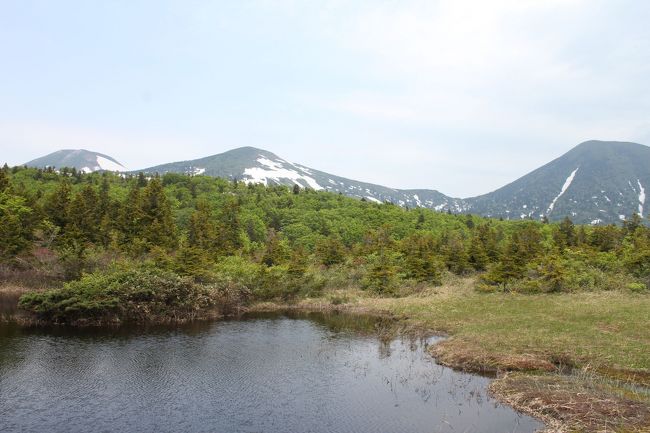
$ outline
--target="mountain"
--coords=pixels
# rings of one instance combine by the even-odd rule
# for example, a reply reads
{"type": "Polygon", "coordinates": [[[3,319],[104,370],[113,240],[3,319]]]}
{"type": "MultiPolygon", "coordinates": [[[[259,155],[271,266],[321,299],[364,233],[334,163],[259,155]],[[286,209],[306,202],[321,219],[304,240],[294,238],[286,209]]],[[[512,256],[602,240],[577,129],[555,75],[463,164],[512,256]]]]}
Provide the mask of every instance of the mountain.
{"type": "Polygon", "coordinates": [[[270,152],[250,147],[241,148],[205,158],[162,165],[142,170],[146,172],[203,174],[266,184],[298,185],[315,189],[335,192],[376,202],[391,202],[402,206],[423,207],[458,213],[470,213],[507,219],[540,219],[545,216],[552,220],[559,220],[568,215],[576,223],[602,224],[619,222],[635,213],[646,214],[648,210],[645,205],[645,188],[650,185],[650,148],[641,144],[624,142],[587,141],[547,164],[495,191],[481,196],[463,199],[449,197],[435,190],[400,190],[344,178],[287,161],[270,152]]]}
{"type": "Polygon", "coordinates": [[[200,159],[165,164],[140,170],[149,173],[181,173],[197,175],[202,174],[270,185],[285,185],[292,186],[296,184],[302,187],[341,193],[353,197],[379,203],[390,202],[403,206],[432,208],[440,210],[451,209],[457,213],[465,210],[463,200],[452,198],[434,190],[400,190],[341,177],[287,161],[270,152],[252,147],[244,147],[200,159]]]}
{"type": "MultiPolygon", "coordinates": [[[[650,187],[650,147],[635,143],[624,142],[586,141],[558,158],[505,186],[488,194],[465,199],[453,198],[435,190],[421,189],[401,190],[341,177],[287,161],[270,152],[252,147],[244,147],[199,159],[169,163],[135,171],[149,173],[177,173],[212,176],[271,185],[295,185],[316,190],[324,190],[378,203],[389,202],[402,206],[427,208],[458,213],[470,213],[506,219],[540,219],[545,216],[551,220],[559,220],[568,215],[575,223],[603,224],[616,223],[637,213],[645,216],[650,209],[645,203],[646,187],[650,187]]],[[[81,150],[62,150],[29,162],[28,166],[74,167],[85,172],[101,170],[124,171],[124,167],[111,157],[98,153],[81,150]]]]}
{"type": "Polygon", "coordinates": [[[80,171],[87,173],[97,171],[126,171],[125,167],[112,157],[99,153],[81,149],[77,150],[60,150],[25,163],[26,166],[43,168],[50,167],[63,168],[61,167],[75,168],[80,171]]]}
{"type": "Polygon", "coordinates": [[[637,213],[645,216],[649,208],[645,205],[646,187],[650,186],[650,147],[635,143],[625,142],[586,141],[560,157],[507,185],[493,192],[466,200],[468,211],[477,214],[514,219],[529,218],[537,219],[546,216],[553,221],[569,216],[574,222],[595,224],[616,222],[637,213]]]}

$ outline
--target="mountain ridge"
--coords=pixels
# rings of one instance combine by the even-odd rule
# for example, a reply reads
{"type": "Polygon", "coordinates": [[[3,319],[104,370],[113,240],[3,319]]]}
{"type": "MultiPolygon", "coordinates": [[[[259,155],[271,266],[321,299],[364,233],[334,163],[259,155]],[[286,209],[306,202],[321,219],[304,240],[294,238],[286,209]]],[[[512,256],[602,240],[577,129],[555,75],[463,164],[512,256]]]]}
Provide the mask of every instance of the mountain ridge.
{"type": "MultiPolygon", "coordinates": [[[[540,219],[545,217],[555,221],[570,216],[575,222],[597,224],[618,222],[636,213],[644,214],[647,209],[645,202],[645,188],[650,185],[650,147],[633,142],[589,140],[581,143],[562,155],[521,177],[489,193],[467,198],[454,198],[434,189],[397,189],[342,177],[288,161],[266,150],[250,146],[242,147],[197,159],[172,162],[133,171],[129,173],[181,173],[191,175],[204,175],[272,185],[284,185],[328,191],[378,203],[388,202],[405,207],[422,207],[457,213],[471,213],[506,219],[540,219]]],[[[26,165],[38,166],[45,160],[53,160],[53,155],[62,160],[86,164],[94,158],[98,166],[76,166],[81,171],[105,170],[98,161],[98,157],[106,158],[123,168],[116,160],[103,154],[82,150],[62,150],[32,161],[26,165]],[[65,159],[65,152],[74,153],[65,159]],[[83,158],[79,162],[80,151],[83,158]]]]}

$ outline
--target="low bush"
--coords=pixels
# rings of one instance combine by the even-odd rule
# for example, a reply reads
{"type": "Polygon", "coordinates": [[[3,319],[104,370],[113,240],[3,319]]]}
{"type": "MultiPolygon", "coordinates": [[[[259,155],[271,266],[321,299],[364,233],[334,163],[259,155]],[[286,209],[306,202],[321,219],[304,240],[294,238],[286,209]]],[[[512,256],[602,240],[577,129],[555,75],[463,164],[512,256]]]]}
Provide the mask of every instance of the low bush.
{"type": "Polygon", "coordinates": [[[172,272],[151,268],[138,268],[136,269],[115,269],[110,271],[85,275],[79,280],[67,283],[60,289],[27,293],[20,298],[19,305],[21,309],[34,315],[37,320],[55,323],[78,324],[92,324],[130,322],[164,322],[192,320],[227,313],[248,299],[248,292],[246,288],[233,282],[199,284],[189,277],[182,277],[172,272]]]}

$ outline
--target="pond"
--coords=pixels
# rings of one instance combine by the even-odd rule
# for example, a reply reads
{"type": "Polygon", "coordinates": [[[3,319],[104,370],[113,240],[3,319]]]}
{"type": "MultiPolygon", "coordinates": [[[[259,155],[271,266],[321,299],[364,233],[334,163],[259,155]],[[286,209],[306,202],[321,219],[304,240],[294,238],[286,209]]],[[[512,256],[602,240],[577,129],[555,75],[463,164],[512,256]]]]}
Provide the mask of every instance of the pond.
{"type": "Polygon", "coordinates": [[[0,325],[0,432],[102,432],[125,431],[150,432],[422,432],[532,432],[543,427],[541,423],[498,403],[487,395],[488,378],[456,372],[436,364],[425,349],[433,340],[401,338],[379,338],[380,321],[374,318],[316,314],[267,314],[230,321],[197,323],[170,327],[101,329],[21,328],[11,325],[0,325]]]}

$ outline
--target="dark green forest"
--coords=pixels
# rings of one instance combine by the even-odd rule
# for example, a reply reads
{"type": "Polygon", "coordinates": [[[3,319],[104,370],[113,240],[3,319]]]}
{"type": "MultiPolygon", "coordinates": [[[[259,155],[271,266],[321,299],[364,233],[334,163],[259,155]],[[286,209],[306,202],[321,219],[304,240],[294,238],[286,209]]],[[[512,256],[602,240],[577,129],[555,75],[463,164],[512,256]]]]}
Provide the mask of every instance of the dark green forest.
{"type": "Polygon", "coordinates": [[[409,209],[389,204],[377,204],[298,187],[266,186],[203,176],[168,174],[163,176],[121,175],[106,172],[86,174],[64,168],[59,171],[5,166],[0,172],[0,256],[3,280],[40,290],[22,296],[21,307],[54,321],[99,314],[107,309],[128,317],[126,304],[141,297],[151,300],[160,294],[157,288],[169,282],[169,293],[155,302],[189,312],[195,304],[179,302],[175,287],[182,287],[185,298],[199,299],[207,306],[229,299],[233,302],[317,296],[329,288],[365,290],[378,296],[405,296],[442,283],[453,275],[476,275],[476,290],[528,293],[565,292],[596,290],[646,291],[650,283],[650,231],[638,214],[618,226],[576,226],[568,218],[553,224],[531,220],[505,221],[470,215],[455,215],[421,208],[409,209]],[[145,283],[157,279],[157,285],[145,283]]]}

